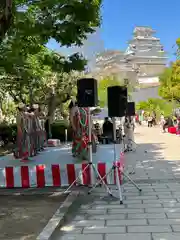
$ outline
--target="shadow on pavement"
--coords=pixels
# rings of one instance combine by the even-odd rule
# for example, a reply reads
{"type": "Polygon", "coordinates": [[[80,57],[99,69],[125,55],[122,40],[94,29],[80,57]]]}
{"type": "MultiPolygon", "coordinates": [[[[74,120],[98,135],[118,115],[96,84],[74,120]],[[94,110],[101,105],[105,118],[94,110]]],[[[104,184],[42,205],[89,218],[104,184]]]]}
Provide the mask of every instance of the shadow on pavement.
{"type": "Polygon", "coordinates": [[[160,180],[164,180],[166,181],[171,180],[175,180],[180,179],[180,160],[169,160],[164,158],[164,154],[163,153],[165,148],[165,144],[163,143],[146,143],[142,144],[142,143],[137,145],[137,147],[136,152],[129,153],[125,154],[125,162],[126,170],[130,171],[135,170],[135,174],[131,176],[133,179],[140,180],[153,180],[151,181],[160,180]]]}

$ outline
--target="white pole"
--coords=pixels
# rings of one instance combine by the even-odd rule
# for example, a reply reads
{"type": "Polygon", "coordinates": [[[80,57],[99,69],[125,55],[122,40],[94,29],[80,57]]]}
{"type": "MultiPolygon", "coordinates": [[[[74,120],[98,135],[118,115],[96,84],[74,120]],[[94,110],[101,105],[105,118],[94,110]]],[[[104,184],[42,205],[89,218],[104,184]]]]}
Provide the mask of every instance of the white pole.
{"type": "Polygon", "coordinates": [[[114,149],[114,161],[116,161],[116,121],[115,117],[112,118],[113,126],[113,135],[114,149]]]}
{"type": "MultiPolygon", "coordinates": [[[[92,126],[91,119],[90,106],[88,109],[88,130],[89,144],[88,148],[89,152],[89,163],[92,164],[93,164],[92,159],[92,126]]],[[[92,166],[90,167],[91,183],[93,185],[95,183],[94,174],[92,166]]]]}
{"type": "MultiPolygon", "coordinates": [[[[120,155],[119,157],[118,155],[118,159],[117,159],[116,150],[116,119],[114,118],[112,119],[113,123],[113,133],[114,137],[113,135],[114,145],[114,164],[117,164],[117,160],[118,160],[119,160],[120,155]]],[[[116,182],[119,194],[120,204],[124,203],[123,202],[122,191],[120,184],[119,174],[118,167],[116,167],[116,182]]]]}
{"type": "Polygon", "coordinates": [[[67,136],[67,129],[65,129],[65,143],[67,146],[67,139],[68,141],[67,136]]]}

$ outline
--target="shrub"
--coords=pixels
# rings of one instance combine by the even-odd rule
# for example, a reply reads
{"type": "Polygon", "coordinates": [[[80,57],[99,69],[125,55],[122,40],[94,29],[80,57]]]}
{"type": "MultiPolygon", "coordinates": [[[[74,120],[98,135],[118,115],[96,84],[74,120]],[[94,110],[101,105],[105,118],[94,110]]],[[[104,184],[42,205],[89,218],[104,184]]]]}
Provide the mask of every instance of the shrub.
{"type": "MultiPolygon", "coordinates": [[[[67,121],[59,121],[54,123],[53,123],[51,127],[52,127],[52,138],[59,139],[63,142],[64,140],[65,142],[65,129],[69,130],[68,131],[68,141],[71,141],[72,139],[72,132],[67,121]]],[[[10,125],[3,123],[4,124],[0,124],[0,140],[4,142],[5,146],[6,145],[11,142],[15,143],[16,139],[17,129],[16,124],[10,124],[10,125]]]]}
{"type": "Polygon", "coordinates": [[[67,129],[67,135],[68,141],[71,141],[72,139],[72,131],[67,121],[59,121],[57,122],[56,122],[51,125],[52,137],[52,138],[56,139],[60,139],[63,143],[65,140],[65,129],[67,129]]]}
{"type": "Polygon", "coordinates": [[[15,143],[16,138],[17,128],[15,124],[11,124],[11,125],[6,124],[2,123],[4,124],[0,124],[0,137],[1,141],[3,141],[5,145],[11,142],[15,143]]]}

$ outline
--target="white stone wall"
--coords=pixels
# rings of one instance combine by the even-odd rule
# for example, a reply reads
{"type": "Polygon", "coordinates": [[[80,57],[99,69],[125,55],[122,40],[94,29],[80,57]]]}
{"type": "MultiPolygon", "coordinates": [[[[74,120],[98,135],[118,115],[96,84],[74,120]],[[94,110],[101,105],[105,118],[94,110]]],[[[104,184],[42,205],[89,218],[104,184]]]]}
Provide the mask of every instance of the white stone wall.
{"type": "Polygon", "coordinates": [[[146,88],[138,89],[134,92],[132,93],[131,98],[132,96],[132,101],[135,101],[137,103],[141,101],[146,101],[150,98],[160,98],[158,94],[158,86],[154,87],[152,87],[146,88]]]}
{"type": "Polygon", "coordinates": [[[140,84],[148,84],[153,83],[151,84],[155,83],[158,83],[159,81],[159,77],[142,77],[138,78],[139,85],[140,84]]]}

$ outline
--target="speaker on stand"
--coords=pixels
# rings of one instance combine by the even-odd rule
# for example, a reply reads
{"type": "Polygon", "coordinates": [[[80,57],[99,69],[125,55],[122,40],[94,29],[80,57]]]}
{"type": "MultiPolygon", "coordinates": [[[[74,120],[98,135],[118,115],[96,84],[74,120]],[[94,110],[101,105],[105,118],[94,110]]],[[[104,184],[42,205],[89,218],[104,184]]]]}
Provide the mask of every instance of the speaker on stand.
{"type": "Polygon", "coordinates": [[[94,107],[98,105],[98,93],[97,84],[97,80],[92,78],[84,78],[77,81],[77,105],[80,107],[94,107]]]}
{"type": "Polygon", "coordinates": [[[79,174],[79,175],[70,186],[66,189],[64,193],[66,193],[78,182],[82,175],[86,175],[86,172],[89,168],[91,177],[91,183],[93,184],[92,189],[87,193],[90,194],[93,189],[97,187],[100,183],[103,184],[107,192],[112,197],[112,193],[110,189],[107,185],[95,166],[94,167],[92,156],[92,131],[91,118],[90,107],[94,107],[98,105],[98,95],[97,84],[97,80],[92,78],[85,78],[77,81],[77,103],[78,107],[87,108],[88,108],[88,142],[89,160],[87,165],[79,174]],[[97,179],[93,176],[97,176],[98,181],[94,185],[94,179],[97,179]]]}
{"type": "Polygon", "coordinates": [[[108,97],[108,113],[109,117],[121,117],[125,116],[125,114],[127,107],[127,88],[123,86],[111,86],[113,87],[108,87],[107,93],[108,97]]]}
{"type": "Polygon", "coordinates": [[[135,116],[136,113],[135,108],[135,102],[129,102],[127,103],[126,116],[132,117],[135,116]]]}
{"type": "Polygon", "coordinates": [[[103,179],[109,175],[115,172],[116,172],[116,179],[117,189],[119,194],[120,204],[123,204],[123,198],[122,191],[120,183],[119,175],[119,171],[125,177],[141,192],[141,190],[137,184],[133,181],[127,173],[122,170],[122,165],[121,167],[118,163],[119,159],[119,155],[117,159],[116,152],[116,117],[124,117],[126,113],[127,109],[127,107],[128,101],[127,103],[128,96],[127,91],[127,87],[117,86],[111,86],[113,87],[108,87],[108,92],[107,90],[108,96],[108,113],[109,117],[112,117],[113,123],[113,128],[114,148],[114,163],[112,167],[109,171],[103,178],[103,179]]]}

